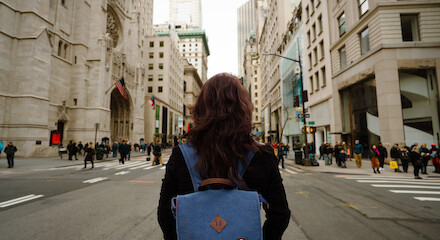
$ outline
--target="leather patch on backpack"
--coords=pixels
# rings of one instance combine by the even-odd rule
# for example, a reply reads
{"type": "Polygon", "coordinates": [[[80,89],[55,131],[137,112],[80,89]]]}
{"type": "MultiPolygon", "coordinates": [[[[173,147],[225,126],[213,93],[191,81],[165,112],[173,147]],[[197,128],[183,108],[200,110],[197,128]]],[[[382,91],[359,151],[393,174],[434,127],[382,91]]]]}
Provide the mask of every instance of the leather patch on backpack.
{"type": "Polygon", "coordinates": [[[214,219],[209,225],[213,228],[218,232],[220,233],[227,224],[227,223],[224,219],[219,216],[216,216],[214,219]]]}

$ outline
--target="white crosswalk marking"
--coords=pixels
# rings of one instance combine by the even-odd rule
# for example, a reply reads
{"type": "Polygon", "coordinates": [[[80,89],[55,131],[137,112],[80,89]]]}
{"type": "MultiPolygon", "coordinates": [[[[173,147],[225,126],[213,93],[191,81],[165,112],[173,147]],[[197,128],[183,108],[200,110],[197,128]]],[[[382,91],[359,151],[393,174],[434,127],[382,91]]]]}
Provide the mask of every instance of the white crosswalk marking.
{"type": "Polygon", "coordinates": [[[43,195],[38,195],[33,194],[18,198],[3,202],[0,203],[0,208],[2,208],[10,206],[24,202],[39,198],[45,196],[43,195]]]}
{"type": "Polygon", "coordinates": [[[120,172],[114,174],[116,175],[124,175],[130,173],[130,171],[122,171],[120,172]]]}
{"type": "Polygon", "coordinates": [[[298,173],[291,170],[287,169],[282,169],[285,171],[292,174],[296,174],[298,173]]]}
{"type": "Polygon", "coordinates": [[[166,166],[164,166],[160,168],[161,170],[166,169],[166,166]]]}
{"type": "Polygon", "coordinates": [[[419,201],[440,201],[440,198],[430,197],[425,195],[440,195],[440,179],[415,179],[411,177],[389,176],[344,176],[340,175],[336,177],[341,177],[349,180],[353,180],[359,183],[371,184],[370,186],[377,188],[388,188],[390,192],[398,194],[405,194],[418,195],[412,198],[419,201]],[[430,189],[439,191],[429,191],[430,189]],[[403,188],[404,190],[399,190],[403,188]]]}
{"type": "Polygon", "coordinates": [[[149,163],[146,163],[142,164],[142,165],[130,168],[130,170],[132,170],[146,167],[147,166],[152,164],[149,163]]]}
{"type": "Polygon", "coordinates": [[[146,164],[143,162],[133,162],[135,163],[126,164],[122,166],[114,168],[117,169],[121,169],[128,168],[136,166],[143,164],[146,164]]]}
{"type": "Polygon", "coordinates": [[[426,197],[415,197],[413,198],[421,201],[440,201],[440,198],[426,197]]]}
{"type": "Polygon", "coordinates": [[[83,181],[83,183],[93,183],[101,181],[108,179],[109,178],[103,177],[98,177],[100,178],[96,178],[83,181]]]}
{"type": "Polygon", "coordinates": [[[151,166],[144,168],[144,170],[148,170],[156,167],[158,166],[151,166]]]}

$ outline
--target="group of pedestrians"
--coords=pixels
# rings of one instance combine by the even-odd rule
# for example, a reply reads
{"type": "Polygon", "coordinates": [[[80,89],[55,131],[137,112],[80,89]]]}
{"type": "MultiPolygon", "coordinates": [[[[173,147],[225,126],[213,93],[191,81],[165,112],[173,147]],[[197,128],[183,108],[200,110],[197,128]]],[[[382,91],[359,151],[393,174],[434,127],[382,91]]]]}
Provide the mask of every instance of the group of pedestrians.
{"type": "Polygon", "coordinates": [[[346,160],[349,155],[350,154],[347,154],[349,151],[348,145],[344,142],[338,141],[334,147],[333,147],[331,143],[324,143],[319,147],[319,151],[320,155],[319,159],[323,159],[325,161],[325,165],[329,166],[333,164],[333,157],[334,155],[337,166],[342,168],[346,168],[346,160]]]}

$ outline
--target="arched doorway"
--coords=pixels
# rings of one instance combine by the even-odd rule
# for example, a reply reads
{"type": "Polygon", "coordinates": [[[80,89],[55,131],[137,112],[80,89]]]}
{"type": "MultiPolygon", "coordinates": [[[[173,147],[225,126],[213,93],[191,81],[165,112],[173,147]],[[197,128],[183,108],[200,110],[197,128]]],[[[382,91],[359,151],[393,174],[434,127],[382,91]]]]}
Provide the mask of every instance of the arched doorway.
{"type": "MultiPolygon", "coordinates": [[[[131,106],[130,101],[122,97],[117,88],[112,91],[111,96],[110,108],[111,112],[111,125],[110,123],[111,131],[111,137],[112,141],[116,141],[120,142],[123,140],[130,140],[132,128],[131,129],[132,121],[131,106]]],[[[128,99],[131,99],[128,93],[127,91],[128,99]]]]}

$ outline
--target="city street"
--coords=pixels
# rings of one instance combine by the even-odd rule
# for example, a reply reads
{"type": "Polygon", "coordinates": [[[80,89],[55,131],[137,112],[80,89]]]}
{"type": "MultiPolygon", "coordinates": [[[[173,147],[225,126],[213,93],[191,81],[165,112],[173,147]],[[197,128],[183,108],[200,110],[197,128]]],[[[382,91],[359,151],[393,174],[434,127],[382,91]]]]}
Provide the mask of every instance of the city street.
{"type": "MultiPolygon", "coordinates": [[[[120,166],[117,160],[96,163],[94,169],[82,169],[83,165],[6,172],[3,166],[0,172],[0,233],[3,239],[162,239],[162,234],[157,221],[157,208],[161,182],[165,171],[165,166],[151,166],[151,162],[146,162],[144,156],[138,156],[120,166]]],[[[284,182],[289,203],[292,213],[290,224],[282,239],[437,239],[440,229],[440,203],[432,200],[440,194],[440,178],[426,177],[422,180],[415,181],[410,174],[396,175],[388,171],[380,175],[371,175],[367,165],[356,174],[349,173],[358,169],[340,169],[328,166],[323,172],[317,168],[303,168],[289,163],[286,169],[280,169],[284,182]]],[[[168,161],[169,153],[164,153],[164,161],[168,161]]],[[[82,160],[71,164],[81,164],[82,160]]]]}

